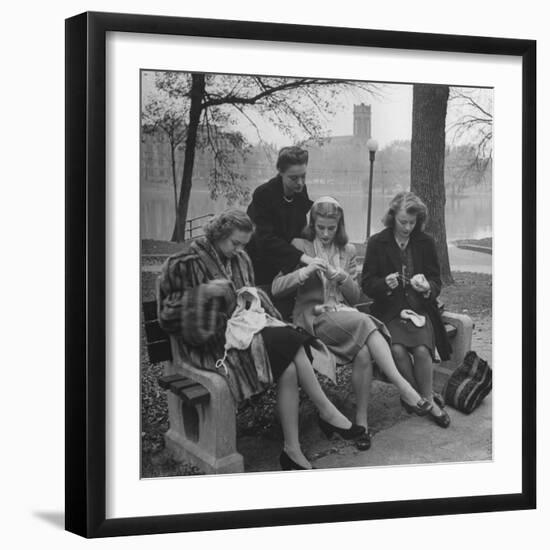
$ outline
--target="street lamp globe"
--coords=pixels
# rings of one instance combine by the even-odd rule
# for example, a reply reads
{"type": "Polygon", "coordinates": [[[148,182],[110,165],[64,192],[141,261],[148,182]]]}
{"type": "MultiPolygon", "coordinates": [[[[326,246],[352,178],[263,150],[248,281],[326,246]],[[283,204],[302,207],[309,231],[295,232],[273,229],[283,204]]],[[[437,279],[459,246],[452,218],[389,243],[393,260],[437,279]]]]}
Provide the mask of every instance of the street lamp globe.
{"type": "Polygon", "coordinates": [[[367,141],[366,145],[370,153],[371,152],[376,152],[378,149],[378,144],[377,140],[371,138],[367,141]]]}

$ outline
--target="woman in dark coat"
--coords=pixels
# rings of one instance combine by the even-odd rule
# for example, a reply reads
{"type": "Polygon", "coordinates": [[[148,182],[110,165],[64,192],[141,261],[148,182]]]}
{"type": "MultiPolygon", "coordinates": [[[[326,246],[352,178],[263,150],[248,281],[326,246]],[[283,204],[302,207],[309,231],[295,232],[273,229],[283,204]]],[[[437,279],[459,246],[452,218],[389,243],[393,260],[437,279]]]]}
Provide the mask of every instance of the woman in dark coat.
{"type": "MultiPolygon", "coordinates": [[[[276,165],[278,175],[256,188],[253,194],[252,201],[246,212],[255,224],[255,232],[246,250],[252,259],[257,284],[265,287],[268,293],[275,276],[280,272],[286,274],[294,270],[298,264],[308,265],[314,260],[290,244],[293,239],[300,237],[307,222],[307,215],[313,202],[309,199],[305,183],[308,159],[308,152],[298,147],[281,148],[276,165]]],[[[293,305],[292,299],[276,301],[276,305],[286,319],[290,315],[293,305]]]]}
{"type": "Polygon", "coordinates": [[[427,207],[413,192],[401,192],[394,197],[384,218],[385,229],[369,239],[362,274],[362,290],[374,300],[370,313],[386,324],[392,338],[392,352],[398,368],[401,373],[421,395],[433,404],[430,416],[440,427],[447,428],[450,424],[450,418],[443,408],[442,399],[433,393],[433,363],[436,348],[442,360],[449,360],[450,346],[436,301],[441,289],[440,267],[433,238],[423,231],[427,216],[427,207]]]}
{"type": "Polygon", "coordinates": [[[326,397],[314,373],[312,365],[314,338],[304,331],[300,331],[281,321],[278,313],[265,293],[254,288],[254,276],[249,258],[244,249],[253,232],[253,224],[246,214],[237,210],[229,210],[214,217],[205,228],[205,236],[192,241],[179,253],[169,258],[165,263],[160,277],[158,303],[160,324],[165,331],[174,334],[181,358],[199,368],[216,371],[225,378],[237,403],[268,388],[273,382],[277,383],[277,408],[283,432],[284,446],[280,459],[282,469],[310,469],[311,465],[301,451],[298,434],[299,386],[303,388],[318,410],[321,425],[347,439],[354,439],[364,434],[365,429],[350,422],[326,397]],[[227,319],[231,317],[243,289],[258,295],[264,312],[269,314],[258,327],[258,316],[238,328],[233,335],[245,340],[245,346],[227,348],[227,319]]]}

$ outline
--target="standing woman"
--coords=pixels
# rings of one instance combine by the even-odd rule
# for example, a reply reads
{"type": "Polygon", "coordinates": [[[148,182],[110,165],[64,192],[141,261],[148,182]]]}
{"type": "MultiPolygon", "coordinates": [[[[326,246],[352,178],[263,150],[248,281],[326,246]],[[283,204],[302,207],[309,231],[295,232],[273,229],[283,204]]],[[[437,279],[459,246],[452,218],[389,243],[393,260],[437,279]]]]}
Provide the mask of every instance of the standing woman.
{"type": "Polygon", "coordinates": [[[433,405],[429,415],[438,426],[446,429],[450,424],[450,417],[444,409],[442,399],[433,393],[433,365],[436,347],[442,360],[448,360],[451,348],[436,301],[441,289],[440,267],[433,238],[423,231],[427,217],[427,207],[413,192],[400,192],[392,200],[383,221],[387,228],[369,238],[362,274],[362,290],[374,300],[371,313],[385,323],[392,337],[392,352],[400,373],[433,405]]]}
{"type": "Polygon", "coordinates": [[[364,433],[364,428],[353,424],[329,401],[318,382],[312,367],[312,336],[280,321],[278,313],[265,293],[254,288],[254,277],[250,260],[244,249],[253,232],[253,224],[246,214],[238,210],[229,210],[214,217],[205,228],[205,235],[188,243],[183,251],[169,258],[164,265],[160,279],[158,300],[160,324],[164,330],[177,336],[176,340],[182,359],[199,368],[214,371],[225,377],[235,401],[239,402],[277,383],[277,409],[283,431],[284,447],[279,459],[282,469],[311,469],[311,465],[301,450],[298,431],[299,385],[303,388],[318,410],[323,422],[346,439],[353,439],[364,433]],[[240,344],[227,349],[226,330],[227,322],[245,291],[248,296],[258,296],[263,309],[255,310],[249,318],[242,319],[232,335],[240,344]]]}
{"type": "MultiPolygon", "coordinates": [[[[368,430],[367,412],[374,360],[380,369],[398,389],[402,399],[410,409],[420,415],[426,415],[431,407],[400,374],[395,365],[387,339],[387,330],[380,321],[352,307],[360,300],[360,288],[356,278],[356,256],[355,247],[349,243],[346,235],[343,209],[333,197],[321,197],[314,202],[310,214],[309,224],[305,230],[303,239],[295,239],[292,243],[299,251],[314,258],[313,262],[305,267],[296,266],[296,270],[288,274],[280,273],[273,282],[272,291],[275,297],[298,291],[292,318],[294,322],[321,340],[335,356],[338,364],[352,364],[352,384],[356,399],[355,422],[366,429],[366,433],[355,441],[358,450],[367,450],[371,445],[371,436],[368,430]]],[[[329,436],[332,430],[320,418],[320,427],[329,436]]]]}
{"type": "MultiPolygon", "coordinates": [[[[308,151],[295,146],[281,148],[276,164],[277,176],[256,188],[247,212],[255,225],[255,232],[247,248],[253,264],[257,285],[265,285],[268,290],[274,278],[279,272],[288,273],[299,264],[308,264],[313,260],[290,244],[293,238],[300,237],[307,222],[307,216],[312,204],[307,192],[306,177],[308,162],[308,151]]],[[[275,304],[285,319],[291,314],[293,304],[291,300],[277,300],[275,304]]]]}

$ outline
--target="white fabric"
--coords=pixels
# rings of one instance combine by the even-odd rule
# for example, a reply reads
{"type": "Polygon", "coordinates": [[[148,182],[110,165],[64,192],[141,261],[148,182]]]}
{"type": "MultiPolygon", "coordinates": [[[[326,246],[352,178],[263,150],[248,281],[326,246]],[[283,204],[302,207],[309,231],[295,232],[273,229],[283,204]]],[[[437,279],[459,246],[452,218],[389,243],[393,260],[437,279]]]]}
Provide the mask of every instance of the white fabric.
{"type": "Polygon", "coordinates": [[[261,304],[261,300],[255,287],[242,287],[237,294],[237,305],[231,317],[228,321],[225,335],[226,339],[225,345],[226,349],[246,349],[250,346],[253,336],[267,326],[286,326],[286,323],[279,320],[266,313],[261,304]],[[247,309],[247,301],[251,303],[247,309]]]}
{"type": "Polygon", "coordinates": [[[420,328],[424,326],[426,322],[425,316],[418,314],[412,310],[408,309],[405,309],[400,312],[400,317],[403,319],[410,320],[416,327],[420,328]]]}
{"type": "Polygon", "coordinates": [[[229,349],[248,349],[255,334],[267,327],[279,327],[286,326],[286,323],[279,320],[266,313],[261,304],[261,300],[255,287],[243,287],[237,292],[236,307],[230,319],[228,320],[225,335],[225,350],[224,357],[216,362],[216,368],[223,368],[227,372],[225,361],[229,349]],[[250,305],[247,309],[247,301],[250,305]]]}

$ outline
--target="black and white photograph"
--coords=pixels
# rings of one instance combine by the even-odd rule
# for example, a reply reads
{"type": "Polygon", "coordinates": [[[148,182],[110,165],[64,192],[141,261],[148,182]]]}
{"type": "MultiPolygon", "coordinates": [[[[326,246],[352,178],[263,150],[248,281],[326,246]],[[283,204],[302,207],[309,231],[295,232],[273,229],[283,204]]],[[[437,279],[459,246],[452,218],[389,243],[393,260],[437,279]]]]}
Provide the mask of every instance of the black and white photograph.
{"type": "Polygon", "coordinates": [[[549,369],[544,367],[550,291],[545,274],[550,269],[549,162],[550,36],[543,3],[530,0],[512,5],[470,0],[444,4],[437,0],[332,3],[252,0],[193,2],[127,0],[38,2],[9,3],[3,12],[3,168],[2,233],[3,269],[2,548],[78,550],[100,543],[103,549],[338,549],[344,545],[401,549],[517,549],[548,538],[550,487],[545,467],[550,459],[549,369]]]}
{"type": "Polygon", "coordinates": [[[436,83],[360,81],[298,76],[211,73],[144,68],[140,72],[140,203],[141,297],[140,384],[141,478],[151,478],[280,471],[411,466],[430,464],[484,462],[493,460],[492,354],[493,334],[493,88],[460,82],[436,83]]]}

